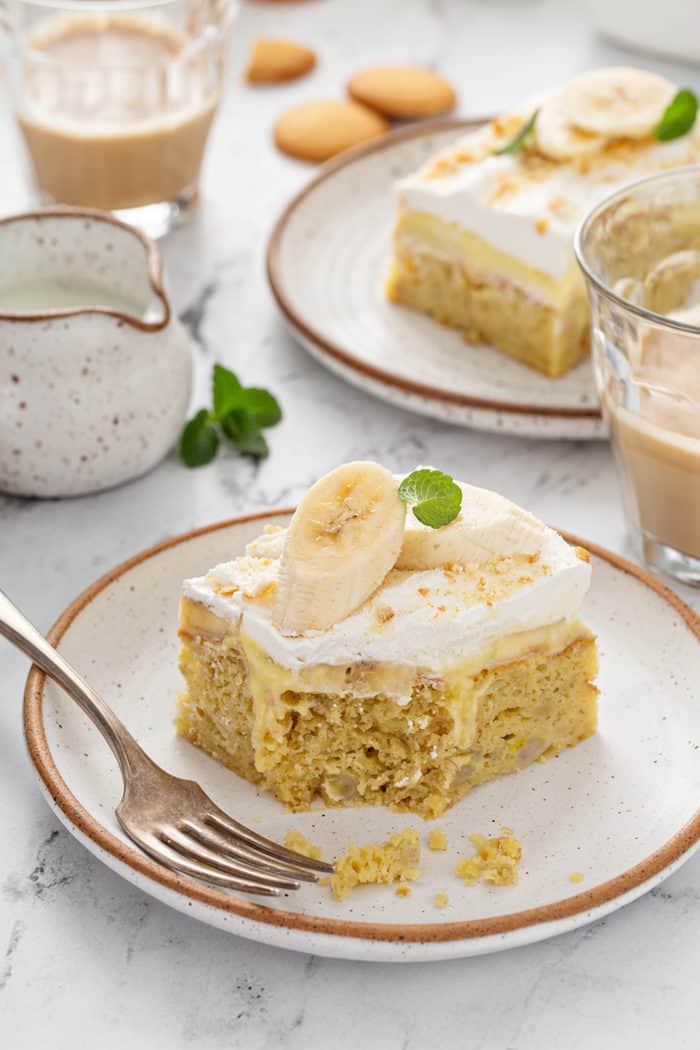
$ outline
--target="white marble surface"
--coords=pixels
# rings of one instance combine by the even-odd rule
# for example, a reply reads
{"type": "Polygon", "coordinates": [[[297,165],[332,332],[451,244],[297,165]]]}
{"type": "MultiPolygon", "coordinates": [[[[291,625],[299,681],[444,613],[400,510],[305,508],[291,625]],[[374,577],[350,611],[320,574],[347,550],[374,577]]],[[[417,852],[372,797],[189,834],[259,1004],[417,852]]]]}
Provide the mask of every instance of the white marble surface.
{"type": "MultiPolygon", "coordinates": [[[[396,59],[434,63],[460,86],[462,113],[481,114],[593,64],[629,57],[594,38],[578,0],[313,0],[293,5],[245,3],[234,56],[231,89],[213,137],[197,221],[169,238],[165,250],[172,296],[197,345],[200,391],[216,358],[236,368],[249,383],[269,384],[282,398],[286,419],[271,435],[272,455],[259,467],[227,455],[210,467],[190,474],[172,458],[148,477],[121,489],[88,499],[44,503],[0,498],[0,584],[43,629],[92,578],[123,558],[171,534],[244,511],[292,503],[315,476],[346,458],[374,457],[399,470],[427,460],[477,484],[497,488],[541,516],[624,553],[624,524],[610,452],[605,444],[547,443],[477,434],[408,415],[352,390],[320,369],[282,332],[262,272],[265,237],[282,202],[310,175],[309,169],[278,156],[269,142],[274,116],[296,100],[339,95],[344,78],[360,64],[396,59]],[[317,46],[322,60],[313,76],[286,87],[251,90],[241,85],[240,72],[250,37],[259,32],[283,34],[317,46]]],[[[605,1050],[697,1047],[700,1012],[697,977],[700,960],[700,854],[652,894],[594,926],[531,948],[459,962],[398,967],[329,961],[260,947],[198,924],[142,895],[102,866],[63,830],[41,800],[23,748],[20,711],[26,663],[0,642],[0,1047],[15,1050],[92,1046],[100,1050],[264,1048],[403,1050],[432,1045],[489,1050],[605,1050]]],[[[3,117],[0,209],[7,213],[26,203],[18,150],[3,117]]],[[[647,62],[697,87],[700,71],[647,62]]]]}

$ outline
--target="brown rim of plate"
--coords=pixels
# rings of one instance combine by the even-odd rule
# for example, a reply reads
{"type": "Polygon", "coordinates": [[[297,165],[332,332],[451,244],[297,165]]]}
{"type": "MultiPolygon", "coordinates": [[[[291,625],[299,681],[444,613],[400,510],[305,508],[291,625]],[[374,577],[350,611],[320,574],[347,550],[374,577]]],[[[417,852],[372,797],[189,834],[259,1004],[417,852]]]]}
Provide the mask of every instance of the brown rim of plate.
{"type": "Polygon", "coordinates": [[[50,207],[14,214],[0,218],[0,226],[31,220],[58,218],[88,219],[113,225],[125,231],[140,241],[146,253],[148,277],[150,286],[163,305],[163,317],[157,321],[146,321],[122,311],[102,306],[80,306],[59,308],[42,312],[22,313],[0,312],[0,321],[31,323],[88,314],[97,314],[114,317],[142,331],[157,332],[168,325],[171,315],[170,304],[163,285],[161,255],[155,243],[138,229],[120,220],[111,213],[93,208],[57,205],[50,207]]]}
{"type": "MultiPolygon", "coordinates": [[[[41,715],[46,675],[34,666],[29,673],[24,694],[24,729],[29,755],[50,796],[71,824],[114,858],[162,886],[183,896],[252,921],[314,933],[400,943],[445,942],[496,935],[585,913],[635,889],[679,859],[700,840],[700,810],[669,841],[633,867],[610,880],[588,890],[549,904],[492,918],[442,923],[414,924],[386,924],[317,917],[271,908],[224,892],[171,871],[113,835],[85,809],[63,781],[50,753],[41,715]]],[[[200,536],[245,523],[291,514],[290,508],[248,515],[196,529],[159,543],[115,567],[83,591],[58,618],[46,636],[56,646],[72,623],[99,593],[131,569],[163,551],[200,536]]],[[[676,611],[695,636],[700,640],[700,617],[671,590],[642,569],[619,556],[568,533],[561,533],[568,542],[582,547],[650,587],[676,611]]]]}
{"type": "Polygon", "coordinates": [[[467,130],[481,126],[492,117],[476,118],[451,118],[419,122],[344,151],[340,156],[324,164],[317,175],[308,182],[288,203],[277,220],[269,238],[266,255],[266,270],[271,291],[282,314],[288,324],[321,351],[355,371],[403,392],[415,394],[430,400],[448,402],[465,407],[508,414],[570,419],[602,419],[600,408],[587,408],[544,406],[474,397],[407,379],[360,360],[351,352],[332,342],[321,332],[314,328],[298,313],[285,292],[280,269],[280,247],[288,224],[295,210],[316,187],[342,169],[376,152],[392,147],[395,143],[449,130],[467,130]]]}

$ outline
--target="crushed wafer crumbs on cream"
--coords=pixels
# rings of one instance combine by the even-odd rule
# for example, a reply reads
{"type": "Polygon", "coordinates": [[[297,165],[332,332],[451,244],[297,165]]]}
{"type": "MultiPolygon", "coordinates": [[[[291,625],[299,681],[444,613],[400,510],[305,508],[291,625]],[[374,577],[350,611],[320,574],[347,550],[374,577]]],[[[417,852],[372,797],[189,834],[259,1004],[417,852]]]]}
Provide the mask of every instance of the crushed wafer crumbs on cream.
{"type": "Polygon", "coordinates": [[[445,891],[440,891],[435,895],[433,903],[436,908],[441,909],[445,908],[449,902],[449,897],[445,891]]]}
{"type": "Polygon", "coordinates": [[[584,879],[584,874],[577,871],[572,873],[569,877],[569,881],[572,883],[581,883],[584,879]]]}
{"type": "Polygon", "coordinates": [[[289,829],[286,834],[284,840],[284,844],[287,848],[296,852],[310,859],[321,859],[322,848],[313,843],[297,829],[289,829]]]}
{"type": "Polygon", "coordinates": [[[390,606],[384,605],[376,608],[375,613],[376,620],[379,625],[384,625],[388,623],[394,618],[395,614],[394,610],[390,606]]]}
{"type": "Polygon", "coordinates": [[[431,851],[445,851],[448,847],[448,841],[446,836],[442,829],[438,828],[431,830],[428,836],[428,846],[431,851]]]}
{"type": "Polygon", "coordinates": [[[277,588],[278,560],[268,557],[258,557],[247,554],[232,561],[214,566],[205,577],[215,592],[223,595],[241,592],[246,599],[263,599],[270,596],[277,588]]]}
{"type": "Polygon", "coordinates": [[[473,857],[462,859],[457,865],[455,872],[457,876],[463,879],[466,885],[475,885],[480,881],[493,885],[512,885],[518,882],[518,865],[522,855],[521,843],[513,836],[511,828],[501,828],[501,835],[491,838],[478,834],[468,836],[476,851],[473,857]]]}
{"type": "Polygon", "coordinates": [[[328,880],[324,880],[329,886],[334,897],[338,900],[345,898],[349,892],[359,885],[376,884],[389,884],[396,881],[404,883],[415,880],[419,876],[420,846],[418,832],[410,827],[391,836],[389,840],[382,844],[362,846],[351,845],[347,853],[336,862],[335,872],[328,880]]]}
{"type": "Polygon", "coordinates": [[[400,897],[408,897],[411,893],[411,889],[406,883],[402,883],[395,889],[395,894],[400,897]]]}

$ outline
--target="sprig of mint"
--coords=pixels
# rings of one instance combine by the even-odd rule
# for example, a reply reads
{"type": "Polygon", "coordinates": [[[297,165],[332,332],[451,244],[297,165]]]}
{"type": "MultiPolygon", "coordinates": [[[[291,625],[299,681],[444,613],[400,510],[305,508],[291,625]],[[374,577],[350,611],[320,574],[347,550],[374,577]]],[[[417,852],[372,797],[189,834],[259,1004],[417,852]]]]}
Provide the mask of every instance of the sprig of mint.
{"type": "Polygon", "coordinates": [[[401,481],[398,491],[399,497],[404,503],[412,504],[414,516],[423,524],[432,528],[439,528],[448,524],[456,518],[460,511],[462,502],[462,491],[458,484],[448,475],[435,469],[423,468],[414,471],[401,481]]]}
{"type": "Polygon", "coordinates": [[[685,135],[691,130],[695,123],[698,110],[698,98],[691,89],[685,88],[678,91],[664,112],[653,133],[656,138],[661,141],[669,141],[685,135]]]}
{"type": "Polygon", "coordinates": [[[539,109],[536,109],[517,134],[501,147],[493,151],[493,155],[500,155],[513,154],[519,152],[523,147],[528,139],[534,132],[539,109]]]}
{"type": "Polygon", "coordinates": [[[189,467],[204,466],[214,459],[219,449],[222,434],[240,453],[259,459],[266,457],[270,451],[262,429],[273,426],[281,420],[282,412],[278,402],[270,392],[261,388],[243,386],[235,374],[221,365],[215,363],[212,376],[212,409],[201,408],[183,429],[179,447],[181,460],[189,467]]]}

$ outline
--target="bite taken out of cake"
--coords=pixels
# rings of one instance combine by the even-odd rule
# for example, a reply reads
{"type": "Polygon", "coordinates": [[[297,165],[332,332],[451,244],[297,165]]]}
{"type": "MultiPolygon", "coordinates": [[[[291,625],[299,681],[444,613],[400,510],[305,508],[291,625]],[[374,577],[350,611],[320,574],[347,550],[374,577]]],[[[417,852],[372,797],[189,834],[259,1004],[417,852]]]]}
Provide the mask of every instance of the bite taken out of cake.
{"type": "Polygon", "coordinates": [[[396,185],[396,219],[393,238],[393,261],[386,292],[391,300],[424,313],[461,332],[468,341],[489,344],[550,377],[561,376],[589,353],[590,319],[584,282],[574,257],[573,238],[578,223],[593,205],[620,187],[643,176],[700,161],[700,125],[695,122],[695,97],[657,74],[629,68],[595,69],[552,91],[524,103],[455,142],[396,185]]]}
{"type": "Polygon", "coordinates": [[[291,809],[306,809],[319,795],[328,805],[386,805],[430,818],[437,816],[480,783],[544,760],[594,733],[597,715],[597,643],[578,615],[592,574],[588,556],[528,513],[494,492],[455,482],[438,471],[421,468],[402,480],[374,462],[343,464],[310,487],[286,528],[270,525],[236,558],[184,583],[180,614],[181,668],[187,686],[178,703],[177,732],[250,781],[266,787],[291,809]]]}

